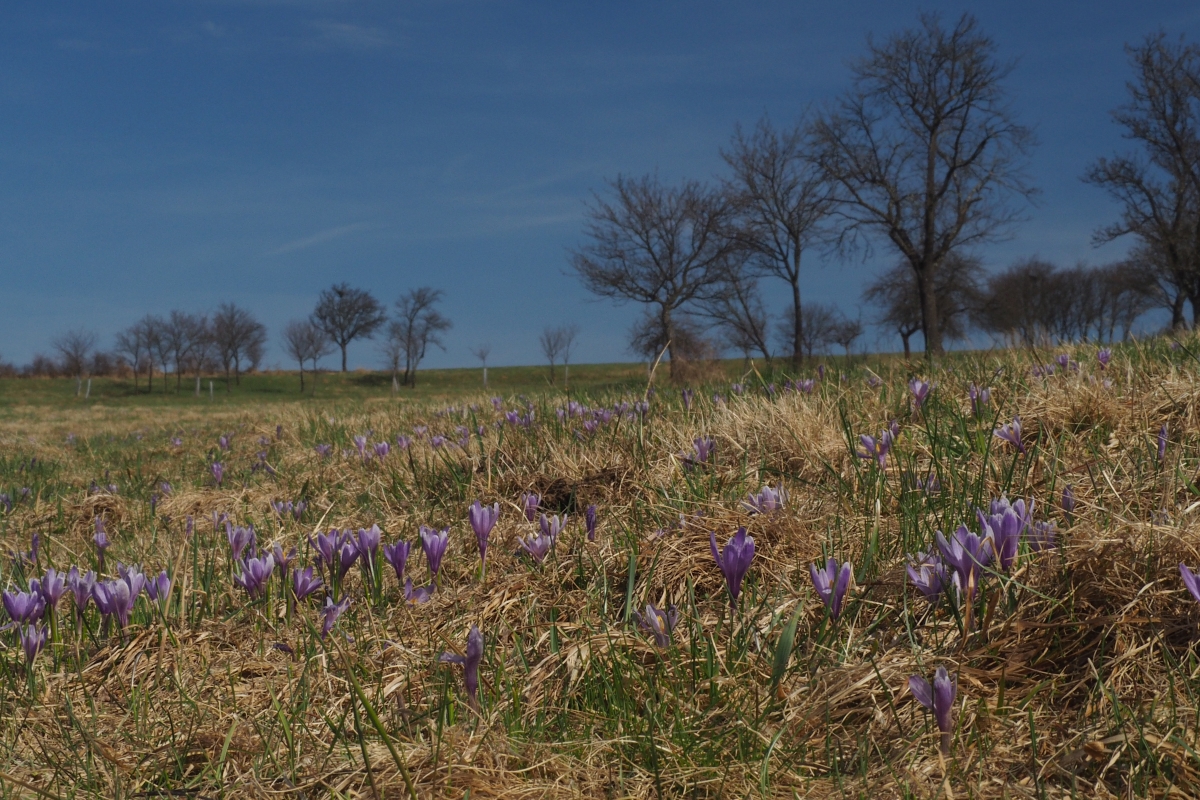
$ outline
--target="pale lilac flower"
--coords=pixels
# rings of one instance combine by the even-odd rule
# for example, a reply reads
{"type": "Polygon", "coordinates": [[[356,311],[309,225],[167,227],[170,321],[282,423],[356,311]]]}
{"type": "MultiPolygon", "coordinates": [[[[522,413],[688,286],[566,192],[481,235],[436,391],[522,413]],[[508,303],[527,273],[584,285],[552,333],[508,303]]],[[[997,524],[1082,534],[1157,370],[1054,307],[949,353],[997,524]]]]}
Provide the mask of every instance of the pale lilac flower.
{"type": "Polygon", "coordinates": [[[1016,416],[1011,423],[1002,426],[994,430],[994,436],[1010,443],[1014,445],[1019,453],[1023,454],[1026,452],[1022,440],[1022,436],[1021,425],[1019,416],[1016,416]]]}
{"type": "Polygon", "coordinates": [[[729,539],[722,553],[718,551],[715,533],[710,531],[710,547],[714,560],[724,575],[732,606],[736,606],[743,580],[755,555],[755,546],[753,538],[748,536],[744,527],[739,527],[735,534],[729,539]]]}
{"type": "Polygon", "coordinates": [[[1015,503],[1010,503],[1005,495],[998,500],[992,500],[990,508],[990,514],[986,515],[981,511],[976,511],[981,525],[981,534],[992,538],[996,557],[999,561],[1001,569],[1007,571],[1011,566],[1017,554],[1021,536],[1032,526],[1033,500],[1018,499],[1015,503]]]}
{"type": "Polygon", "coordinates": [[[367,457],[366,453],[367,441],[367,437],[360,435],[353,436],[353,442],[361,458],[365,461],[367,457]]]}
{"type": "Polygon", "coordinates": [[[685,410],[690,412],[694,397],[694,392],[690,389],[684,388],[686,389],[681,390],[681,396],[685,410]]]}
{"type": "Polygon", "coordinates": [[[482,562],[486,562],[486,553],[490,534],[499,517],[500,511],[499,503],[495,503],[490,506],[483,506],[477,499],[468,510],[469,521],[476,535],[478,547],[482,562]]]}
{"type": "Polygon", "coordinates": [[[968,593],[969,597],[973,597],[975,589],[979,584],[983,569],[990,565],[995,555],[995,544],[990,534],[982,537],[968,530],[965,525],[960,525],[948,540],[940,530],[936,533],[936,543],[944,562],[957,573],[961,585],[968,593]]]}
{"type": "Polygon", "coordinates": [[[531,492],[524,492],[521,497],[521,506],[528,522],[534,522],[537,518],[537,513],[541,499],[538,494],[531,492]]]}
{"type": "Polygon", "coordinates": [[[929,602],[933,603],[948,584],[948,576],[946,566],[936,554],[930,553],[919,553],[915,556],[911,556],[906,568],[910,580],[929,602]]]}
{"type": "Polygon", "coordinates": [[[980,418],[990,403],[990,388],[986,387],[981,388],[971,383],[968,389],[968,395],[971,405],[973,415],[980,418]]]}
{"type": "Polygon", "coordinates": [[[282,580],[286,580],[287,573],[293,563],[297,561],[298,557],[297,549],[293,547],[285,554],[281,545],[277,543],[273,546],[272,553],[276,568],[280,574],[282,580]]]}
{"type": "Polygon", "coordinates": [[[567,515],[563,514],[561,520],[557,514],[549,517],[545,514],[541,514],[539,520],[539,527],[542,535],[547,537],[551,540],[552,544],[556,543],[558,535],[565,529],[568,519],[567,515]]]}
{"type": "Polygon", "coordinates": [[[217,486],[220,487],[223,481],[224,469],[223,465],[219,462],[214,462],[211,466],[211,471],[217,486]]]}
{"type": "Polygon", "coordinates": [[[931,388],[931,384],[927,382],[914,377],[909,381],[908,386],[912,395],[913,409],[919,411],[927,398],[931,388]]]}
{"type": "Polygon", "coordinates": [[[374,445],[374,454],[377,459],[382,460],[390,454],[390,447],[389,443],[385,441],[381,441],[374,445]]]}
{"type": "Polygon", "coordinates": [[[673,632],[678,620],[677,606],[673,605],[665,612],[648,603],[645,608],[644,615],[635,610],[632,615],[639,626],[653,635],[657,647],[664,648],[670,646],[673,632]]]}
{"type": "Polygon", "coordinates": [[[1112,357],[1111,349],[1107,348],[1101,348],[1097,354],[1097,360],[1102,370],[1103,369],[1107,369],[1112,357]]]}
{"type": "Polygon", "coordinates": [[[321,634],[322,638],[326,637],[335,625],[338,619],[348,608],[351,602],[350,598],[346,595],[339,603],[334,603],[333,598],[327,596],[323,611],[322,609],[323,619],[321,634]]]}
{"type": "Polygon", "coordinates": [[[941,735],[940,740],[942,752],[948,755],[950,751],[950,739],[952,731],[951,714],[956,694],[956,684],[944,667],[938,666],[932,686],[924,677],[913,675],[909,680],[909,689],[916,700],[927,709],[933,712],[941,735]]]}
{"type": "Polygon", "coordinates": [[[26,658],[27,664],[31,666],[38,653],[42,650],[47,640],[46,629],[42,624],[20,626],[19,638],[26,658]]]}
{"type": "Polygon", "coordinates": [[[405,435],[397,435],[396,440],[396,446],[402,450],[407,450],[411,445],[412,439],[405,435]]]}
{"type": "Polygon", "coordinates": [[[1161,464],[1165,459],[1168,442],[1168,426],[1164,422],[1157,435],[1157,461],[1161,464]]]}
{"type": "Polygon", "coordinates": [[[90,570],[84,575],[80,574],[78,568],[73,566],[67,575],[67,581],[68,587],[73,596],[74,605],[78,614],[82,614],[86,608],[88,602],[91,598],[93,589],[96,583],[96,573],[90,570]]]}
{"type": "Polygon", "coordinates": [[[852,573],[851,565],[847,562],[843,563],[839,569],[836,561],[831,557],[822,569],[815,564],[810,565],[810,576],[815,589],[826,607],[831,619],[835,620],[839,618],[852,573]]]}
{"type": "Polygon", "coordinates": [[[1196,601],[1200,603],[1200,578],[1182,563],[1180,563],[1179,567],[1181,575],[1186,587],[1196,601]]]}
{"type": "Polygon", "coordinates": [[[49,610],[53,611],[62,597],[67,591],[65,575],[52,568],[46,571],[39,584],[39,591],[49,610]]]}
{"type": "Polygon", "coordinates": [[[432,582],[426,586],[414,588],[411,577],[406,579],[404,590],[404,597],[406,602],[416,605],[426,603],[431,599],[435,586],[432,582]]]}
{"type": "Polygon", "coordinates": [[[166,570],[163,570],[153,579],[146,582],[145,589],[147,596],[153,601],[164,601],[169,597],[172,582],[166,570]]]}
{"type": "Polygon", "coordinates": [[[1069,522],[1076,507],[1076,499],[1071,484],[1066,484],[1062,492],[1061,499],[1061,507],[1069,522]]]}
{"type": "Polygon", "coordinates": [[[231,551],[232,560],[236,562],[241,560],[244,553],[248,550],[251,556],[256,555],[256,536],[252,525],[246,526],[234,526],[226,520],[225,525],[227,538],[231,551]]]}
{"type": "Polygon", "coordinates": [[[131,592],[129,584],[120,578],[107,581],[97,582],[93,588],[93,599],[102,614],[108,617],[116,616],[119,628],[125,628],[128,624],[130,615],[136,602],[137,595],[131,592]]]}
{"type": "Polygon", "coordinates": [[[596,505],[592,504],[587,507],[585,514],[585,524],[588,541],[594,541],[596,536],[597,516],[597,509],[596,505]]]}
{"type": "Polygon", "coordinates": [[[894,441],[894,436],[890,430],[885,430],[876,438],[863,433],[859,438],[862,449],[856,452],[857,457],[865,459],[874,459],[880,469],[886,469],[887,457],[894,441]]]}
{"type": "Polygon", "coordinates": [[[246,591],[251,599],[257,599],[265,593],[269,585],[270,578],[274,571],[274,560],[272,554],[267,554],[259,558],[250,558],[241,563],[241,573],[233,576],[234,583],[246,591]]]}
{"type": "Polygon", "coordinates": [[[4,591],[1,596],[4,608],[10,619],[15,623],[22,624],[34,622],[41,619],[45,611],[45,601],[37,587],[33,586],[37,582],[31,581],[31,590],[27,592],[15,591],[4,591]]]}
{"type": "Polygon", "coordinates": [[[521,548],[527,552],[538,564],[542,563],[553,546],[553,541],[547,536],[539,533],[537,536],[530,535],[527,539],[518,537],[518,542],[521,548]]]}
{"type": "Polygon", "coordinates": [[[93,538],[97,551],[99,569],[103,572],[105,552],[110,545],[110,541],[107,535],[103,517],[97,516],[95,519],[95,532],[93,538]]]}
{"type": "Polygon", "coordinates": [[[298,568],[294,569],[292,575],[292,585],[293,591],[297,600],[303,600],[321,588],[322,584],[322,580],[318,577],[314,577],[313,571],[313,567],[309,566],[302,571],[298,568]]]}
{"type": "Polygon", "coordinates": [[[406,541],[400,541],[393,544],[383,546],[384,559],[393,567],[398,581],[403,581],[406,564],[411,548],[411,544],[406,541]]]}
{"type": "Polygon", "coordinates": [[[788,492],[782,487],[776,489],[765,485],[759,493],[750,493],[745,500],[741,502],[742,508],[751,514],[766,514],[783,508],[788,498],[788,492]]]}
{"type": "Polygon", "coordinates": [[[229,435],[221,435],[218,440],[218,447],[224,451],[228,451],[231,447],[229,435]]]}
{"type": "Polygon", "coordinates": [[[1033,524],[1027,535],[1030,551],[1037,552],[1048,549],[1053,549],[1056,545],[1057,530],[1053,521],[1041,521],[1033,524]]]}
{"type": "Polygon", "coordinates": [[[313,448],[321,458],[328,458],[331,456],[333,449],[332,445],[328,444],[318,444],[313,448]]]}

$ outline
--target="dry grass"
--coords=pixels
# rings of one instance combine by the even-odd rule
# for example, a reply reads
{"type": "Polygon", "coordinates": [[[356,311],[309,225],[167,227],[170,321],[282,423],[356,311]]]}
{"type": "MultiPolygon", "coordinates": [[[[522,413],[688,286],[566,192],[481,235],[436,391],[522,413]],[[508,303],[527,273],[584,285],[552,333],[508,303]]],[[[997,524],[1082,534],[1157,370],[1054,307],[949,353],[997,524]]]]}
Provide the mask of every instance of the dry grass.
{"type": "MultiPolygon", "coordinates": [[[[3,518],[5,550],[26,550],[31,533],[41,532],[40,568],[91,564],[93,520],[102,513],[114,542],[107,558],[171,571],[176,583],[165,619],[144,599],[128,631],[104,636],[94,609],[77,641],[64,598],[59,642],[38,658],[31,687],[12,631],[0,660],[0,779],[5,796],[408,797],[392,745],[420,797],[1065,797],[1192,796],[1200,783],[1197,609],[1180,582],[1177,563],[1200,564],[1195,478],[1200,463],[1195,362],[1158,344],[1131,348],[1113,360],[1111,389],[1089,379],[1093,359],[1082,350],[1083,374],[1030,379],[1023,353],[957,361],[931,378],[939,385],[921,415],[910,412],[903,373],[887,374],[875,390],[858,373],[805,394],[757,389],[715,404],[708,388],[689,412],[669,390],[654,398],[645,425],[627,418],[580,436],[581,420],[556,421],[553,399],[539,400],[536,428],[502,426],[486,397],[473,414],[385,404],[180,415],[164,410],[44,413],[4,424],[3,484],[34,491],[3,518]],[[373,604],[357,568],[347,578],[353,605],[323,644],[317,607],[303,604],[290,622],[279,599],[252,605],[231,582],[228,549],[212,513],[256,526],[260,544],[303,545],[312,530],[380,524],[386,540],[415,539],[418,524],[451,525],[452,545],[431,603],[407,606],[388,567],[383,602],[373,604]],[[934,530],[974,523],[973,507],[1003,493],[1037,498],[1037,518],[1057,521],[1062,548],[1023,555],[1011,575],[990,577],[973,630],[905,585],[904,554],[929,547],[934,530]],[[952,755],[939,755],[936,728],[906,690],[907,678],[942,665],[958,676],[952,755]],[[555,556],[539,567],[516,553],[516,537],[531,532],[516,503],[525,489],[542,493],[544,509],[573,517],[555,556]],[[467,447],[433,450],[425,440],[380,462],[362,463],[350,438],[371,429],[374,442],[423,424],[456,440],[455,424],[487,426],[467,447]],[[743,524],[759,548],[736,614],[709,552],[709,530],[723,540],[743,524]],[[853,562],[857,576],[844,617],[831,626],[808,580],[808,564],[828,554],[853,562]],[[478,714],[467,706],[458,667],[436,661],[442,651],[461,652],[472,623],[486,635],[478,714]],[[852,456],[846,434],[876,433],[895,416],[905,429],[885,473],[852,456]],[[465,506],[475,498],[504,505],[483,581],[465,506]],[[673,647],[660,650],[626,616],[648,602],[680,607],[673,647]],[[787,485],[792,497],[783,513],[749,517],[738,500],[765,483],[787,485]],[[784,623],[799,608],[799,634],[786,672],[772,694],[772,665],[784,623]],[[688,473],[679,456],[701,434],[717,440],[715,462],[688,473]],[[994,385],[993,417],[973,419],[964,390],[970,380],[994,385]],[[1030,452],[1019,458],[990,435],[1018,412],[1030,452]],[[275,519],[268,502],[305,497],[311,506],[302,521],[275,519]],[[595,543],[583,536],[581,510],[594,502],[602,520],[595,543]],[[1166,421],[1172,433],[1166,463],[1156,462],[1154,433],[1166,421]],[[926,497],[906,475],[938,474],[943,491],[926,497]],[[1070,521],[1054,503],[1067,481],[1080,504],[1070,521]],[[225,484],[214,487],[206,466],[217,454],[226,466],[225,484]],[[151,516],[148,498],[163,479],[174,486],[151,516]],[[233,450],[217,452],[216,436],[231,432],[233,450]],[[328,461],[312,450],[321,441],[336,446],[328,461]],[[367,712],[376,712],[389,741],[376,732],[367,712]],[[254,468],[262,451],[276,473],[254,468]]],[[[415,546],[408,571],[423,584],[426,567],[415,546]]],[[[25,585],[20,565],[3,573],[6,584],[25,585]]]]}

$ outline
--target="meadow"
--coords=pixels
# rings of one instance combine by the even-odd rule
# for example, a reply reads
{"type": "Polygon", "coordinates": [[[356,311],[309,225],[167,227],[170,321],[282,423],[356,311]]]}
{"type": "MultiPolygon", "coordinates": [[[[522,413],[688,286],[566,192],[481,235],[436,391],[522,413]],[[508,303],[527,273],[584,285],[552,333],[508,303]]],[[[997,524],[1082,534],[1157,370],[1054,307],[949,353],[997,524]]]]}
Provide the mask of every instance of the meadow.
{"type": "Polygon", "coordinates": [[[9,618],[0,636],[0,797],[610,797],[1189,797],[1200,784],[1200,609],[1178,566],[1200,567],[1197,341],[1156,339],[1100,350],[1095,346],[954,354],[934,366],[895,359],[825,360],[790,378],[729,362],[694,386],[672,385],[662,364],[650,384],[644,365],[573,366],[571,391],[548,385],[545,369],[493,370],[485,393],[477,369],[428,374],[414,392],[390,393],[390,375],[320,375],[315,397],[299,397],[297,375],[244,376],[233,392],[134,394],[128,382],[96,381],[86,402],[70,380],[0,380],[0,581],[9,618]]]}

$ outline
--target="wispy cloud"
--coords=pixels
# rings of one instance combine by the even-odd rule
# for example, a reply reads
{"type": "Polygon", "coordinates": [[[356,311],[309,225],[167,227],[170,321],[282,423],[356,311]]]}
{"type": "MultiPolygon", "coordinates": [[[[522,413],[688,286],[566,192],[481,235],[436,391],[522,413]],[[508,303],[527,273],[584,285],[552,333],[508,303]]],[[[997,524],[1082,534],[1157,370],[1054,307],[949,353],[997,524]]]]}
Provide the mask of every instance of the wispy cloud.
{"type": "Polygon", "coordinates": [[[272,250],[268,251],[267,255],[275,256],[307,249],[311,247],[335,240],[357,232],[370,229],[371,225],[365,222],[358,222],[323,230],[311,235],[288,242],[272,250]]]}

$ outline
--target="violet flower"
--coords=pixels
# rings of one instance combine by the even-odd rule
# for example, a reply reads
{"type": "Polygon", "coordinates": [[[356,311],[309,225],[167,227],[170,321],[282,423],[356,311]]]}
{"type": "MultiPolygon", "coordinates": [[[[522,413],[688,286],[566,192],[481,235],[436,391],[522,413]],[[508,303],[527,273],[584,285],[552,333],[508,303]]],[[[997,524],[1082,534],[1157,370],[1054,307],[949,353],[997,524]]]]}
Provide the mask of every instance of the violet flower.
{"type": "Polygon", "coordinates": [[[310,546],[317,551],[319,560],[332,571],[337,562],[340,549],[346,538],[338,529],[331,529],[325,534],[317,533],[315,538],[309,537],[310,546]]]}
{"type": "Polygon", "coordinates": [[[99,516],[95,518],[95,532],[93,538],[97,551],[98,563],[101,572],[104,568],[104,560],[105,552],[111,543],[107,535],[103,517],[99,516]]]}
{"type": "Polygon", "coordinates": [[[991,537],[1001,569],[1007,571],[1011,566],[1017,554],[1021,536],[1032,524],[1033,500],[1019,500],[1010,504],[1006,496],[991,502],[990,514],[986,515],[981,511],[977,511],[982,535],[991,537]]]}
{"type": "Polygon", "coordinates": [[[1027,533],[1027,540],[1031,551],[1036,552],[1049,549],[1053,549],[1056,545],[1057,530],[1054,522],[1050,521],[1035,522],[1027,533]]]}
{"type": "Polygon", "coordinates": [[[541,499],[538,494],[531,492],[524,492],[521,497],[521,506],[528,522],[534,522],[537,517],[537,512],[541,499]]]}
{"type": "Polygon", "coordinates": [[[406,579],[404,587],[404,597],[406,602],[416,605],[428,602],[431,598],[435,587],[432,583],[422,587],[414,588],[411,577],[406,579]]]}
{"type": "Polygon", "coordinates": [[[353,442],[359,453],[361,459],[365,461],[367,458],[366,447],[367,449],[367,437],[360,435],[353,436],[353,442]]]}
{"type": "Polygon", "coordinates": [[[482,564],[486,565],[486,553],[490,534],[499,517],[500,511],[499,503],[495,503],[490,506],[483,506],[477,499],[468,510],[469,521],[475,533],[482,564]]]}
{"type": "Polygon", "coordinates": [[[886,469],[887,458],[894,440],[894,436],[890,430],[884,430],[877,438],[864,434],[859,436],[859,440],[863,449],[856,452],[857,457],[865,459],[874,459],[880,469],[886,469]]]}
{"type": "Polygon", "coordinates": [[[830,557],[823,569],[814,564],[810,565],[810,575],[815,589],[826,607],[831,619],[836,621],[840,616],[845,595],[849,586],[852,570],[851,565],[847,561],[839,568],[834,558],[830,557]]]}
{"type": "Polygon", "coordinates": [[[1182,578],[1186,587],[1196,601],[1200,603],[1200,578],[1181,562],[1179,567],[1182,578]]]}
{"type": "Polygon", "coordinates": [[[231,445],[230,443],[230,439],[228,435],[221,435],[218,440],[218,447],[222,450],[229,450],[231,445]]]}
{"type": "Polygon", "coordinates": [[[313,571],[313,567],[309,566],[302,571],[298,568],[294,569],[292,575],[292,586],[293,592],[297,600],[303,600],[321,588],[323,583],[319,577],[314,577],[313,571]]]}
{"type": "Polygon", "coordinates": [[[478,674],[484,648],[484,641],[481,633],[476,625],[472,625],[467,638],[467,644],[465,656],[443,652],[439,657],[439,662],[460,664],[464,666],[464,685],[471,708],[478,709],[478,703],[477,697],[479,680],[478,674]]]}
{"type": "Polygon", "coordinates": [[[715,448],[715,442],[713,438],[709,437],[700,437],[693,440],[693,445],[697,462],[708,462],[715,448]]]}
{"type": "Polygon", "coordinates": [[[347,530],[338,552],[337,569],[337,578],[339,587],[342,580],[350,569],[360,556],[360,552],[356,543],[350,536],[347,530]]]}
{"type": "Polygon", "coordinates": [[[406,541],[399,541],[397,543],[383,546],[383,552],[384,558],[393,568],[396,574],[398,581],[403,581],[406,564],[411,548],[411,544],[406,541]]]}
{"type": "Polygon", "coordinates": [[[541,514],[539,520],[539,528],[543,536],[549,537],[552,544],[556,544],[558,535],[565,529],[568,519],[567,515],[564,514],[560,519],[558,515],[554,515],[549,517],[545,514],[541,514]]]}
{"type": "Polygon", "coordinates": [[[274,571],[274,560],[272,554],[267,554],[259,558],[250,558],[241,563],[242,572],[233,576],[234,583],[246,591],[252,600],[258,599],[264,595],[269,585],[270,578],[274,571]]]}
{"type": "Polygon", "coordinates": [[[396,435],[396,447],[402,450],[407,450],[411,445],[412,439],[405,435],[396,435]]]}
{"type": "Polygon", "coordinates": [[[1066,484],[1062,492],[1061,499],[1061,507],[1069,523],[1076,507],[1076,499],[1071,484],[1066,484]]]}
{"type": "Polygon", "coordinates": [[[39,591],[49,610],[53,610],[67,590],[65,579],[65,575],[50,567],[46,572],[40,582],[39,591]]]}
{"type": "Polygon", "coordinates": [[[1165,459],[1168,442],[1168,426],[1164,422],[1157,435],[1157,460],[1161,465],[1165,459]]]}
{"type": "Polygon", "coordinates": [[[755,545],[752,537],[747,536],[745,527],[739,527],[734,535],[728,540],[722,553],[718,552],[715,532],[710,532],[710,545],[713,558],[724,575],[732,606],[736,606],[743,580],[748,570],[755,553],[755,545]]]}
{"type": "Polygon", "coordinates": [[[968,530],[965,525],[960,525],[948,540],[940,530],[936,533],[936,543],[945,563],[958,574],[961,586],[968,592],[968,598],[972,598],[981,578],[983,569],[990,565],[995,553],[995,544],[990,534],[982,537],[968,530]]]}
{"type": "Polygon", "coordinates": [[[211,471],[217,486],[220,487],[223,481],[224,469],[223,465],[219,462],[214,462],[211,466],[211,471]]]}
{"type": "Polygon", "coordinates": [[[27,664],[31,667],[37,655],[43,648],[47,639],[45,627],[40,624],[20,626],[20,640],[26,659],[27,664]]]}
{"type": "Polygon", "coordinates": [[[686,389],[681,390],[681,396],[685,411],[690,411],[691,409],[694,397],[694,392],[690,389],[684,388],[686,389]]]}
{"type": "Polygon", "coordinates": [[[676,605],[671,605],[666,612],[660,610],[652,604],[647,603],[644,615],[634,609],[633,616],[640,627],[653,635],[657,647],[664,648],[669,647],[672,640],[672,634],[678,620],[678,611],[676,605]]]}
{"type": "Polygon", "coordinates": [[[986,408],[990,403],[990,387],[978,388],[975,383],[971,383],[968,389],[968,395],[971,405],[973,415],[977,417],[981,416],[986,408]]]}
{"type": "Polygon", "coordinates": [[[332,445],[328,444],[316,444],[314,449],[318,456],[324,459],[331,456],[333,449],[332,445]]]}
{"type": "Polygon", "coordinates": [[[297,550],[294,546],[285,554],[282,549],[281,545],[277,543],[273,546],[272,553],[276,568],[279,572],[282,580],[286,580],[287,573],[293,563],[297,561],[298,555],[297,550]]]}
{"type": "Polygon", "coordinates": [[[911,582],[929,602],[933,603],[948,584],[948,576],[946,566],[936,554],[931,553],[919,553],[915,556],[910,556],[910,560],[906,567],[906,571],[911,582]]]}
{"type": "Polygon", "coordinates": [[[1102,370],[1103,369],[1107,369],[1112,357],[1111,349],[1107,348],[1101,348],[1097,354],[1097,360],[1102,370]]]}
{"type": "Polygon", "coordinates": [[[421,524],[419,529],[420,539],[427,561],[432,580],[436,584],[442,560],[448,547],[448,541],[449,527],[439,530],[421,524]]]}
{"type": "Polygon", "coordinates": [[[592,504],[587,507],[585,514],[585,524],[588,541],[595,541],[597,520],[597,508],[595,504],[592,504]]]}
{"type": "Polygon", "coordinates": [[[73,596],[74,605],[77,613],[82,615],[92,595],[92,591],[96,583],[96,573],[90,570],[84,575],[80,574],[78,568],[73,566],[67,575],[67,585],[73,596]]]}
{"type": "Polygon", "coordinates": [[[45,601],[38,590],[31,586],[31,591],[26,592],[16,591],[3,591],[2,596],[3,606],[10,619],[15,623],[20,624],[35,622],[41,619],[45,611],[45,601]]]}
{"type": "Polygon", "coordinates": [[[248,551],[251,556],[257,555],[256,548],[256,535],[252,525],[242,527],[233,525],[227,521],[225,523],[227,540],[231,550],[232,561],[241,561],[244,553],[248,551]]]}
{"type": "Polygon", "coordinates": [[[766,514],[783,508],[788,498],[787,490],[781,487],[777,489],[765,485],[759,493],[750,493],[745,501],[741,501],[742,508],[751,514],[766,514]]]}
{"type": "Polygon", "coordinates": [[[535,562],[542,564],[553,545],[553,541],[548,536],[539,533],[537,536],[531,535],[527,539],[518,537],[518,542],[521,548],[531,556],[535,562]]]}
{"type": "Polygon", "coordinates": [[[93,589],[93,599],[103,615],[117,618],[118,626],[123,629],[128,625],[130,616],[136,602],[137,595],[130,591],[130,586],[126,581],[119,579],[114,579],[109,581],[97,582],[93,589]]]}
{"type": "Polygon", "coordinates": [[[169,596],[172,582],[166,570],[162,570],[154,579],[150,580],[146,583],[145,590],[148,597],[154,602],[165,601],[169,596]]]}
{"type": "Polygon", "coordinates": [[[376,523],[369,529],[359,529],[352,543],[360,556],[367,560],[369,564],[374,565],[381,542],[381,531],[376,523]]]}
{"type": "Polygon", "coordinates": [[[373,446],[374,456],[381,461],[389,455],[391,450],[389,443],[385,441],[382,441],[377,443],[373,446]]]}
{"type": "Polygon", "coordinates": [[[332,598],[327,596],[325,604],[322,610],[323,620],[321,632],[321,637],[325,638],[330,632],[340,616],[347,610],[351,602],[350,596],[346,596],[339,602],[335,604],[332,598]]]}
{"type": "Polygon", "coordinates": [[[1008,442],[1016,447],[1018,453],[1023,454],[1026,452],[1022,440],[1022,436],[1021,425],[1019,416],[1015,416],[1012,422],[995,429],[994,436],[1008,442]]]}
{"type": "Polygon", "coordinates": [[[938,666],[932,685],[923,677],[915,675],[910,677],[908,685],[911,693],[920,704],[933,712],[941,735],[940,739],[941,749],[944,754],[949,755],[952,729],[951,712],[956,694],[956,684],[944,667],[938,666]]]}
{"type": "Polygon", "coordinates": [[[927,398],[931,388],[931,384],[927,382],[914,377],[909,381],[908,386],[913,396],[913,404],[914,410],[919,411],[927,398]]]}

